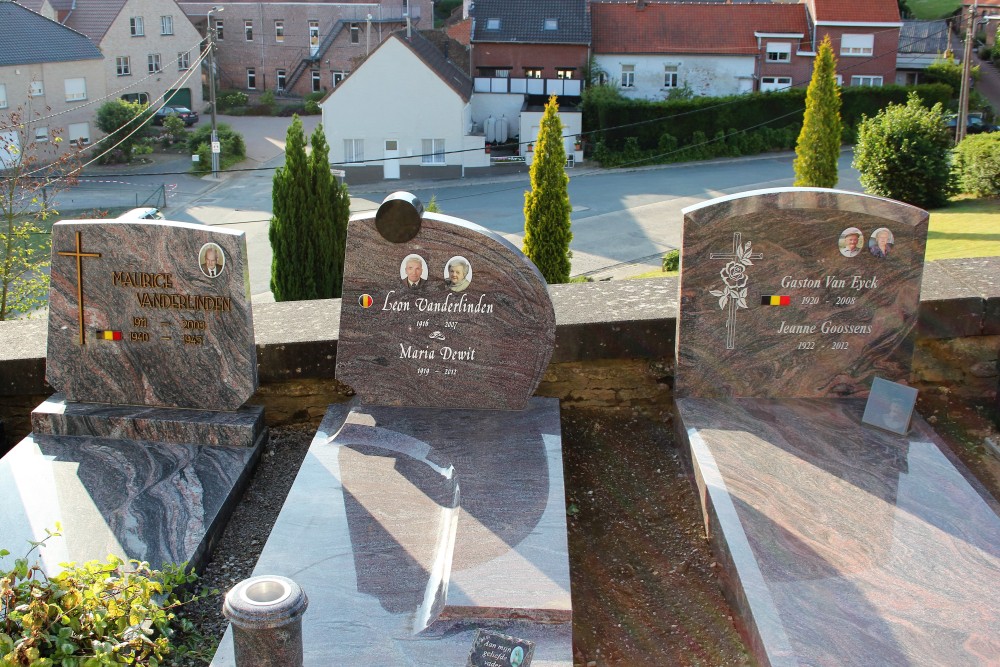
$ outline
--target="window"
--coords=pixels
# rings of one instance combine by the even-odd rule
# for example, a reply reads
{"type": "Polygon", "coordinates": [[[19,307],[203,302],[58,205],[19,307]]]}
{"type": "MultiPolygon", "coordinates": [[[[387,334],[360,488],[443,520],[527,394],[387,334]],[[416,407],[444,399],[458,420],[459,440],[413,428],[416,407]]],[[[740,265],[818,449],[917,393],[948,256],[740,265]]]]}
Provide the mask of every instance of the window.
{"type": "Polygon", "coordinates": [[[488,18],[486,24],[486,30],[492,31],[496,31],[500,30],[501,26],[501,22],[499,18],[488,18]]]}
{"type": "Polygon", "coordinates": [[[312,92],[319,92],[321,89],[321,73],[317,70],[311,70],[311,86],[312,92]]]}
{"type": "Polygon", "coordinates": [[[630,88],[635,86],[634,78],[635,76],[635,69],[634,65],[621,65],[621,87],[626,88],[630,88]]]}
{"type": "Polygon", "coordinates": [[[878,76],[861,75],[859,76],[851,76],[851,86],[866,86],[881,87],[883,84],[883,76],[878,76]]]}
{"type": "Polygon", "coordinates": [[[144,36],[144,25],[142,17],[130,17],[130,33],[132,37],[144,36]]]}
{"type": "Polygon", "coordinates": [[[344,139],[344,155],[345,162],[364,162],[363,146],[364,144],[364,139],[344,139]]]}
{"type": "Polygon", "coordinates": [[[532,79],[542,79],[542,69],[540,68],[528,67],[524,69],[524,77],[532,79]]]}
{"type": "Polygon", "coordinates": [[[664,82],[663,87],[670,89],[678,87],[678,65],[664,65],[664,82]]]}
{"type": "Polygon", "coordinates": [[[548,31],[553,31],[558,29],[558,19],[553,18],[549,18],[544,20],[543,25],[543,30],[548,31]]]}
{"type": "Polygon", "coordinates": [[[245,20],[244,24],[245,37],[245,41],[253,41],[253,20],[245,20]]]}
{"type": "Polygon", "coordinates": [[[556,68],[556,75],[557,79],[572,79],[574,70],[573,68],[556,68]]]}
{"type": "Polygon", "coordinates": [[[131,93],[129,94],[123,94],[121,97],[122,100],[129,102],[138,102],[142,104],[149,104],[149,97],[147,93],[131,93]]]}
{"type": "Polygon", "coordinates": [[[71,144],[82,147],[90,143],[89,126],[87,122],[68,124],[68,137],[71,144]]]}
{"type": "Polygon", "coordinates": [[[6,84],[0,83],[0,108],[7,108],[8,104],[6,92],[6,84]]]}
{"type": "Polygon", "coordinates": [[[177,62],[178,70],[183,71],[190,69],[190,52],[177,53],[177,62]]]}
{"type": "Polygon", "coordinates": [[[48,127],[35,127],[35,142],[48,142],[49,138],[48,127]]]}
{"type": "Polygon", "coordinates": [[[790,62],[791,43],[767,43],[766,60],[769,62],[790,62]]]}
{"type": "Polygon", "coordinates": [[[871,56],[873,52],[874,35],[870,34],[864,35],[850,34],[846,34],[841,36],[841,56],[871,56]]]}
{"type": "Polygon", "coordinates": [[[221,19],[216,19],[215,25],[216,39],[220,41],[224,39],[224,21],[221,19]]]}
{"type": "Polygon", "coordinates": [[[284,43],[284,20],[275,20],[274,24],[275,30],[275,41],[278,43],[284,43]]]}
{"type": "Polygon", "coordinates": [[[502,78],[509,78],[510,74],[510,68],[478,67],[479,77],[502,78]]]}
{"type": "Polygon", "coordinates": [[[29,95],[34,97],[35,96],[40,96],[44,95],[44,86],[42,81],[31,81],[29,87],[29,95]]]}
{"type": "Polygon", "coordinates": [[[422,139],[422,155],[421,160],[422,164],[445,164],[445,139],[422,139]]]}
{"type": "Polygon", "coordinates": [[[161,35],[174,35],[174,30],[173,17],[169,15],[165,16],[161,16],[161,35]]]}
{"type": "Polygon", "coordinates": [[[152,53],[147,55],[147,68],[149,73],[154,73],[162,71],[161,64],[160,54],[156,53],[152,53]]]}
{"type": "Polygon", "coordinates": [[[276,72],[276,87],[278,92],[284,91],[286,86],[286,70],[282,69],[278,69],[276,72]]]}
{"type": "Polygon", "coordinates": [[[350,43],[354,44],[358,44],[360,40],[360,23],[350,23],[350,43]]]}
{"type": "Polygon", "coordinates": [[[332,71],[332,85],[334,88],[341,83],[346,76],[347,76],[347,72],[343,71],[332,71]]]}
{"type": "Polygon", "coordinates": [[[130,60],[130,56],[121,56],[116,58],[116,70],[117,76],[131,76],[130,60]]]}
{"type": "Polygon", "coordinates": [[[760,88],[761,92],[770,91],[783,90],[791,87],[792,81],[790,77],[762,77],[760,88]]]}
{"type": "Polygon", "coordinates": [[[64,80],[65,94],[65,100],[68,102],[86,100],[87,96],[86,79],[82,78],[72,78],[64,80]]]}
{"type": "Polygon", "coordinates": [[[247,68],[246,72],[247,80],[247,88],[251,90],[256,90],[256,73],[255,68],[247,68]]]}
{"type": "Polygon", "coordinates": [[[308,24],[309,43],[312,51],[318,50],[319,42],[319,22],[315,20],[310,20],[308,24]]]}

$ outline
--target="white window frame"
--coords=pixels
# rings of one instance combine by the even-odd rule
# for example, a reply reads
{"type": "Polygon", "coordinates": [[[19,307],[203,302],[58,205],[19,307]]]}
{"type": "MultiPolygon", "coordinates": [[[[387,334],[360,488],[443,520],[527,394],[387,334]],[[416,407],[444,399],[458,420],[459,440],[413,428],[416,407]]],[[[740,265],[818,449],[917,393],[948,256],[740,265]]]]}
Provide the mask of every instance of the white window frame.
{"type": "Polygon", "coordinates": [[[285,69],[276,69],[276,89],[278,92],[282,92],[286,89],[287,79],[287,73],[285,69]]]}
{"type": "Polygon", "coordinates": [[[191,65],[190,52],[179,52],[177,55],[177,65],[179,71],[185,71],[190,69],[191,65]]]}
{"type": "Polygon", "coordinates": [[[335,88],[348,76],[348,72],[344,71],[333,71],[331,74],[332,87],[335,88]]]}
{"type": "Polygon", "coordinates": [[[786,90],[791,88],[792,82],[791,77],[762,77],[761,80],[760,91],[762,92],[786,90]]]}
{"type": "Polygon", "coordinates": [[[635,64],[623,64],[621,67],[621,75],[620,86],[623,88],[635,88],[635,64]]]}
{"type": "Polygon", "coordinates": [[[546,18],[543,22],[543,31],[553,31],[558,30],[558,18],[546,18]]]}
{"type": "Polygon", "coordinates": [[[90,130],[88,122],[68,124],[67,130],[69,141],[71,145],[75,145],[81,147],[90,144],[90,130]]]}
{"type": "Polygon", "coordinates": [[[256,68],[246,68],[246,81],[248,90],[257,90],[256,79],[256,68]]]}
{"type": "Polygon", "coordinates": [[[851,78],[851,86],[858,86],[879,87],[883,87],[883,77],[875,75],[853,75],[851,78]]]}
{"type": "Polygon", "coordinates": [[[443,165],[446,163],[445,152],[445,139],[441,138],[439,139],[422,139],[422,146],[421,165],[443,165]]]}
{"type": "Polygon", "coordinates": [[[491,31],[499,31],[501,27],[501,19],[497,18],[488,18],[486,22],[486,30],[491,31]]]}
{"type": "Polygon", "coordinates": [[[149,53],[147,56],[147,70],[150,74],[162,72],[162,61],[159,53],[149,53]]]}
{"type": "Polygon", "coordinates": [[[245,41],[249,42],[253,41],[253,19],[244,19],[244,29],[245,41]]]}
{"type": "Polygon", "coordinates": [[[870,57],[873,55],[874,41],[874,34],[845,34],[841,36],[841,43],[840,56],[845,57],[870,57]]]}
{"type": "Polygon", "coordinates": [[[664,65],[664,78],[663,89],[674,89],[679,87],[679,65],[664,65]]]}
{"type": "Polygon", "coordinates": [[[129,18],[130,32],[131,37],[144,37],[144,24],[143,17],[139,16],[135,16],[129,18]]]}
{"type": "Polygon", "coordinates": [[[349,23],[350,43],[353,44],[360,44],[360,23],[349,23]]]}
{"type": "Polygon", "coordinates": [[[49,141],[49,128],[46,126],[36,126],[34,129],[34,141],[38,143],[44,143],[49,141]]]}
{"type": "Polygon", "coordinates": [[[161,36],[167,36],[174,35],[174,26],[173,19],[172,15],[162,15],[161,18],[161,36]]]}
{"type": "Polygon", "coordinates": [[[284,19],[274,20],[275,35],[275,39],[276,43],[283,43],[285,39],[284,28],[284,19]]]}
{"type": "Polygon", "coordinates": [[[217,41],[224,41],[224,19],[216,19],[215,24],[215,33],[217,41]]]}
{"type": "Polygon", "coordinates": [[[319,92],[322,90],[321,81],[321,74],[319,70],[311,70],[311,91],[315,93],[315,92],[319,92]]]}
{"type": "Polygon", "coordinates": [[[131,76],[130,56],[118,56],[116,59],[116,68],[117,76],[131,76]]]}
{"type": "Polygon", "coordinates": [[[0,83],[0,109],[8,107],[8,101],[5,83],[0,83]]]}
{"type": "Polygon", "coordinates": [[[364,139],[344,139],[344,162],[364,162],[364,139]]]}
{"type": "Polygon", "coordinates": [[[556,78],[563,80],[569,80],[573,79],[573,75],[575,70],[574,68],[556,68],[556,78]]]}
{"type": "Polygon", "coordinates": [[[766,61],[770,63],[790,63],[792,44],[789,42],[768,42],[766,49],[766,61]]]}
{"type": "Polygon", "coordinates": [[[72,78],[64,79],[65,102],[73,102],[82,101],[87,99],[87,92],[86,79],[83,77],[72,78]]]}
{"type": "Polygon", "coordinates": [[[36,80],[32,80],[29,85],[29,96],[33,97],[44,96],[44,85],[42,81],[36,80]]]}
{"type": "Polygon", "coordinates": [[[524,78],[533,79],[543,79],[543,69],[538,67],[525,67],[523,71],[524,75],[524,78]]]}

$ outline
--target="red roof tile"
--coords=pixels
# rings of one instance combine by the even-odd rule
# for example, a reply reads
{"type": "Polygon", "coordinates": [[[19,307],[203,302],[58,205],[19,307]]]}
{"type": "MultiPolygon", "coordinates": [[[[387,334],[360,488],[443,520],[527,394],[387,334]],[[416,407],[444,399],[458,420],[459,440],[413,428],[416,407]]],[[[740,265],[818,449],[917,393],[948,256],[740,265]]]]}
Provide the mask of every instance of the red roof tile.
{"type": "Polygon", "coordinates": [[[871,23],[900,22],[897,0],[809,0],[814,20],[828,22],[860,22],[871,23]]]}
{"type": "Polygon", "coordinates": [[[806,40],[809,34],[805,6],[800,4],[673,4],[649,3],[642,9],[637,9],[635,4],[592,2],[590,7],[592,23],[592,46],[594,53],[676,53],[753,54],[758,50],[754,32],[779,33],[801,33],[806,40]]]}

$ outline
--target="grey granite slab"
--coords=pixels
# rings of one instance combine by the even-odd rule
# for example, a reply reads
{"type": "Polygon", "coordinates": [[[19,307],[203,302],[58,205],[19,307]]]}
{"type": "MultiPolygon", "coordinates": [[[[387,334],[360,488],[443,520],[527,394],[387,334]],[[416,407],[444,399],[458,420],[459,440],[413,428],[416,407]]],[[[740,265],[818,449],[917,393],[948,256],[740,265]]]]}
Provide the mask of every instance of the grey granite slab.
{"type": "Polygon", "coordinates": [[[235,411],[258,387],[245,233],[186,223],[142,221],[61,221],[53,226],[46,377],[50,384],[73,401],[235,411]]]}
{"type": "MultiPolygon", "coordinates": [[[[303,618],[305,665],[462,665],[469,656],[477,628],[489,628],[536,643],[532,665],[572,665],[570,584],[558,400],[534,398],[524,412],[364,407],[356,404],[332,405],[317,433],[253,573],[284,576],[294,579],[309,596],[311,606],[303,618]]],[[[231,630],[228,631],[212,664],[233,665],[231,630]]]]}
{"type": "Polygon", "coordinates": [[[984,320],[984,300],[981,294],[952,273],[940,262],[926,262],[924,268],[923,277],[921,285],[919,315],[917,330],[919,336],[929,338],[947,338],[982,335],[984,320]]]}
{"type": "Polygon", "coordinates": [[[970,258],[941,260],[937,262],[948,272],[982,297],[985,301],[984,308],[983,335],[995,335],[1000,334],[1000,257],[985,257],[981,258],[970,258]]]}
{"type": "Polygon", "coordinates": [[[996,663],[1000,650],[1000,525],[997,504],[917,414],[907,437],[862,425],[863,399],[715,399],[685,398],[678,400],[678,438],[688,446],[713,546],[726,567],[725,588],[751,630],[751,642],[760,665],[891,665],[968,667],[996,663]]]}
{"type": "Polygon", "coordinates": [[[158,408],[67,402],[62,394],[56,394],[38,406],[31,414],[32,430],[35,435],[57,435],[86,436],[178,444],[196,444],[247,447],[254,446],[265,431],[264,410],[262,406],[244,406],[232,412],[158,408]]]}
{"type": "Polygon", "coordinates": [[[122,558],[148,561],[154,567],[187,561],[198,567],[205,560],[245,487],[262,447],[262,438],[253,447],[217,447],[202,445],[157,443],[93,437],[32,435],[24,439],[0,460],[0,486],[5,492],[0,508],[0,542],[17,558],[29,540],[39,540],[61,522],[62,536],[49,541],[38,555],[47,574],[59,571],[62,562],[104,559],[111,553],[122,558]]]}

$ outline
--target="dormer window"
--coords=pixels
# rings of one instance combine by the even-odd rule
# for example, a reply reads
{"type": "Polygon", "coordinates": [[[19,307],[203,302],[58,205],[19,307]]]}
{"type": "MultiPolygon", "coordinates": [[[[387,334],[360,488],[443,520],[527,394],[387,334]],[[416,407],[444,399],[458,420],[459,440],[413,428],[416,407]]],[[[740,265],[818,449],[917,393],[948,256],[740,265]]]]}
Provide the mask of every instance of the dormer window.
{"type": "Polygon", "coordinates": [[[558,19],[553,18],[549,18],[544,20],[543,29],[547,31],[553,31],[558,29],[558,19]]]}
{"type": "Polygon", "coordinates": [[[488,30],[500,30],[501,23],[499,18],[491,18],[487,19],[486,28],[488,30]]]}

